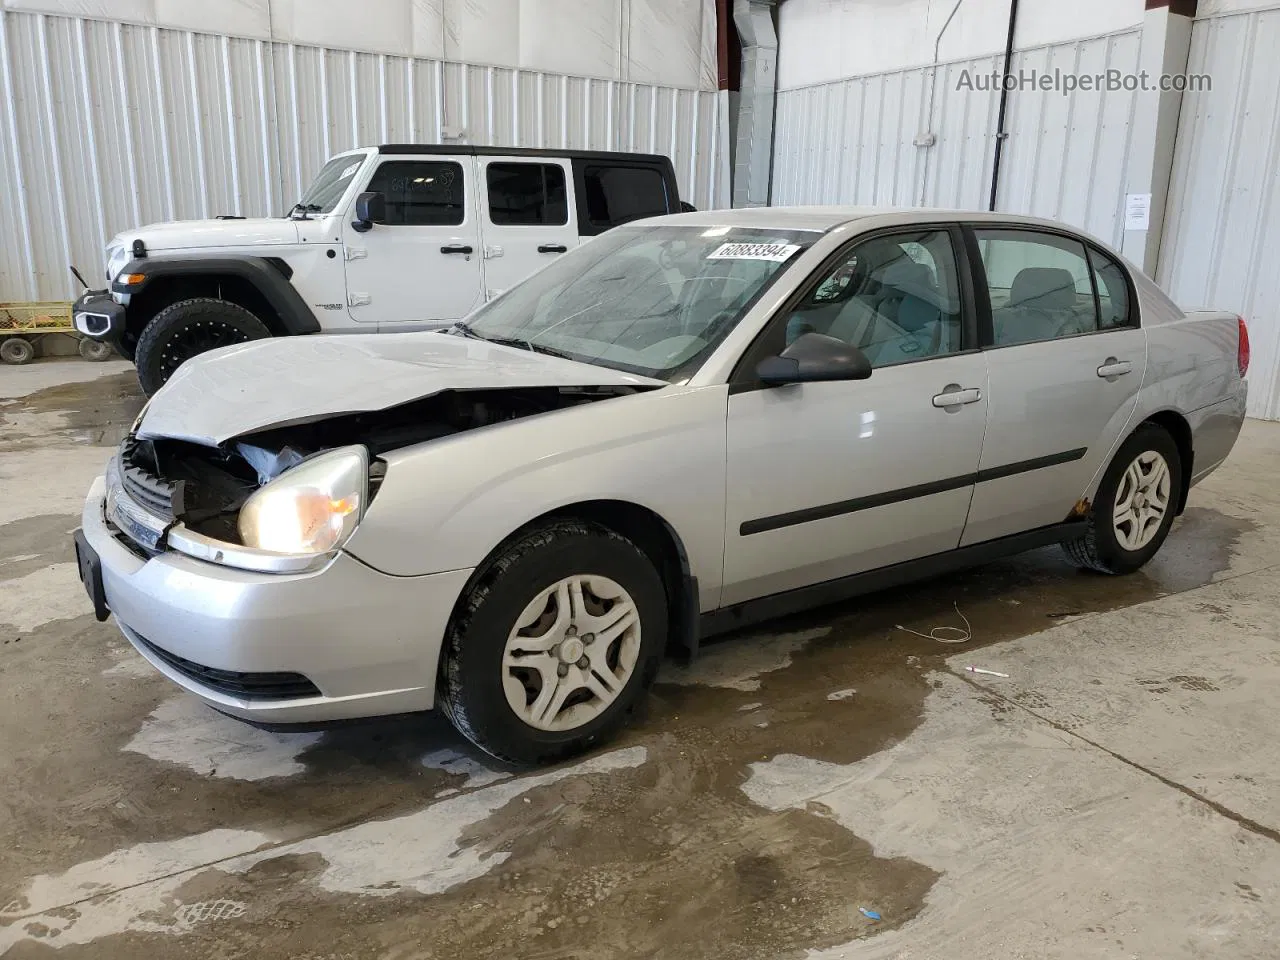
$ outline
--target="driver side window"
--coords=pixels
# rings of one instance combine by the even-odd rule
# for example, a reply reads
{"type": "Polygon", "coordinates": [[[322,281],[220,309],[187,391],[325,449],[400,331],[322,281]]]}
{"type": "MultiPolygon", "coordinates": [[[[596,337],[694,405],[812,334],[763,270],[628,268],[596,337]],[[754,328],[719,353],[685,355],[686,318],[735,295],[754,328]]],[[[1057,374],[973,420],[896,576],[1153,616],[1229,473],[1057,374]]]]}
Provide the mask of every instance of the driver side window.
{"type": "Polygon", "coordinates": [[[900,364],[961,351],[962,327],[955,252],[947,229],[921,229],[907,233],[877,237],[855,244],[833,270],[820,279],[788,319],[786,342],[790,344],[804,333],[813,332],[835,337],[861,349],[874,368],[900,364]]]}

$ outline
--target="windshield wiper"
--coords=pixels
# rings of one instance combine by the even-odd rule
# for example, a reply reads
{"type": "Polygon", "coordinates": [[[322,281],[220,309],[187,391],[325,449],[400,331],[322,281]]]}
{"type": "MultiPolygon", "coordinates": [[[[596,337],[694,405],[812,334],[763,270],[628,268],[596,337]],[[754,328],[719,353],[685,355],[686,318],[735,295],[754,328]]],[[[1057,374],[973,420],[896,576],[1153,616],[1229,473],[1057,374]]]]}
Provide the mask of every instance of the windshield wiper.
{"type": "Polygon", "coordinates": [[[297,219],[308,220],[312,219],[308,214],[322,211],[322,207],[316,204],[299,202],[292,207],[289,213],[290,219],[297,219]],[[300,213],[301,216],[294,218],[295,213],[300,213]]]}
{"type": "Polygon", "coordinates": [[[460,335],[471,339],[484,340],[488,340],[472,329],[469,325],[462,321],[458,321],[448,327],[443,329],[443,332],[454,335],[460,335]]]}
{"type": "Polygon", "coordinates": [[[528,351],[570,360],[580,359],[566,352],[534,342],[528,339],[513,337],[479,337],[499,345],[519,347],[528,351]]]}

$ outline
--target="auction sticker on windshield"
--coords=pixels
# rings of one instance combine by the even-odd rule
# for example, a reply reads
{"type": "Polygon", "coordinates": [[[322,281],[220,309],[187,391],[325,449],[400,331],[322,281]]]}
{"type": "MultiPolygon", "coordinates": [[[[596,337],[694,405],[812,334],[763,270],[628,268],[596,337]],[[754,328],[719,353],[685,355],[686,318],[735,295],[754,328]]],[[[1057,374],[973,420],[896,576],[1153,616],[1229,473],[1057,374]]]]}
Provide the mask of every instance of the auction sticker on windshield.
{"type": "Polygon", "coordinates": [[[757,260],[777,262],[784,262],[800,249],[800,245],[779,243],[725,243],[708,255],[708,259],[725,260],[757,260]]]}

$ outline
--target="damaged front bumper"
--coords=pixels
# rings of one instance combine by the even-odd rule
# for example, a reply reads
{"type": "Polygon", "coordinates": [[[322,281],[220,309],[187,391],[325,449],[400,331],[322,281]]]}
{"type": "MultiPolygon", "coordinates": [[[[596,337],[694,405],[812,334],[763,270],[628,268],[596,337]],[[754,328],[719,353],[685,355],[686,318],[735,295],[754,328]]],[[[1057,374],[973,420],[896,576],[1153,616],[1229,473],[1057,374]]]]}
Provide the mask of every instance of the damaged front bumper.
{"type": "Polygon", "coordinates": [[[440,650],[453,608],[471,573],[469,569],[408,578],[385,575],[343,552],[319,570],[296,574],[270,574],[235,569],[163,549],[152,556],[106,519],[107,484],[101,476],[91,488],[82,513],[83,538],[98,556],[106,603],[128,641],[160,672],[219,711],[259,724],[304,724],[426,710],[433,706],[440,650]]]}

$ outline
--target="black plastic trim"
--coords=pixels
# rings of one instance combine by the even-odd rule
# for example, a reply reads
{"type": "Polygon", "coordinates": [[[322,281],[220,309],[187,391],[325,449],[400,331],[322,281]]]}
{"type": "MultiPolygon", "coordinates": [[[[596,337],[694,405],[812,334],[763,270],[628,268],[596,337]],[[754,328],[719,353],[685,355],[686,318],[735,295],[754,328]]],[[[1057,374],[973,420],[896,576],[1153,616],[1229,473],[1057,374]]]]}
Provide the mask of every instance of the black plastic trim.
{"type": "Polygon", "coordinates": [[[525,148],[460,144],[392,144],[380,144],[377,149],[380,154],[467,156],[504,156],[534,158],[567,159],[622,160],[637,161],[647,164],[660,163],[670,165],[670,160],[664,155],[605,151],[564,150],[540,148],[525,148]]]}
{"type": "Polygon", "coordinates": [[[321,692],[310,679],[300,674],[291,672],[243,672],[217,669],[187,660],[160,647],[135,632],[133,636],[141,646],[172,669],[198,684],[218,692],[250,701],[272,701],[315,698],[321,696],[321,692]]]}
{"type": "Polygon", "coordinates": [[[973,485],[1080,460],[1087,454],[1087,447],[1073,450],[914,486],[744,522],[740,525],[739,534],[744,537],[876,508],[965,488],[973,485]]]}
{"type": "Polygon", "coordinates": [[[700,633],[704,638],[901,585],[949,573],[1026,551],[1077,538],[1084,533],[1084,521],[1072,521],[973,545],[915,560],[752,600],[704,614],[700,618],[700,633]]]}
{"type": "Polygon", "coordinates": [[[72,306],[73,316],[85,313],[106,317],[104,329],[94,329],[85,335],[92,339],[110,343],[116,341],[126,330],[125,308],[113,300],[109,291],[103,290],[90,290],[81,295],[72,306]]]}
{"type": "Polygon", "coordinates": [[[676,638],[678,654],[686,664],[691,664],[698,656],[700,644],[700,592],[697,578],[686,572],[682,576],[682,587],[681,608],[679,612],[680,635],[676,638]]]}
{"type": "Polygon", "coordinates": [[[112,284],[113,290],[123,294],[137,295],[161,277],[227,275],[243,279],[254,285],[267,301],[288,334],[306,334],[320,332],[320,324],[298,292],[280,270],[269,262],[271,258],[243,256],[225,256],[216,258],[188,259],[147,259],[143,261],[133,261],[124,268],[123,274],[140,273],[145,277],[142,283],[134,285],[112,284]]]}
{"type": "MultiPolygon", "coordinates": [[[[284,259],[277,257],[265,257],[264,261],[277,270],[288,281],[293,275],[293,269],[284,259]]],[[[331,257],[334,255],[332,249],[328,251],[331,257]]]]}
{"type": "Polygon", "coordinates": [[[1045,468],[1080,461],[1087,455],[1088,448],[1078,448],[1073,450],[979,471],[975,476],[975,483],[983,483],[1045,468]]]}

